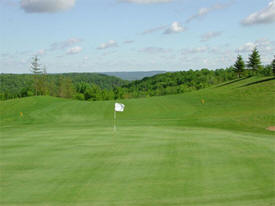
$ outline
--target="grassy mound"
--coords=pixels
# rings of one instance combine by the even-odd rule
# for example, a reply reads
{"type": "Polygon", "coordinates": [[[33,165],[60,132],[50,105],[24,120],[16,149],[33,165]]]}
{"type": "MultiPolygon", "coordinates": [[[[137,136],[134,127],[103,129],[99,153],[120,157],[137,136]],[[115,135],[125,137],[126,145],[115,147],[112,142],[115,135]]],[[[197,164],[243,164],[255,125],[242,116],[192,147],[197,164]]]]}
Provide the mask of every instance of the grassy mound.
{"type": "Polygon", "coordinates": [[[101,102],[85,102],[47,97],[34,97],[0,102],[1,128],[0,160],[1,168],[0,205],[31,205],[35,206],[54,205],[77,205],[81,206],[96,205],[200,205],[253,205],[262,206],[274,204],[275,199],[274,182],[275,184],[274,167],[275,144],[274,132],[265,129],[270,126],[275,126],[275,80],[264,78],[248,78],[207,89],[181,95],[126,100],[120,101],[126,105],[126,111],[118,114],[118,131],[113,133],[113,101],[101,102]]]}

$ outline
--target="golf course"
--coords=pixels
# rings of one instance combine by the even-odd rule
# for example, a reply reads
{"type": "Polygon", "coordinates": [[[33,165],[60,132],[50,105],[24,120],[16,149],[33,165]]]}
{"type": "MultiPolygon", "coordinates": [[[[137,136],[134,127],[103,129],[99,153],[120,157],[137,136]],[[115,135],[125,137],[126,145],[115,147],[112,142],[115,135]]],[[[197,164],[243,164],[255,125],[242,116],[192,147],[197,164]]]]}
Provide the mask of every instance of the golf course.
{"type": "Polygon", "coordinates": [[[45,96],[37,96],[0,101],[0,206],[174,206],[275,206],[275,131],[271,131],[275,124],[275,77],[250,77],[227,82],[204,89],[183,94],[107,101],[83,101],[45,96]],[[124,112],[117,112],[117,129],[113,130],[114,106],[115,102],[123,103],[125,107],[124,112]]]}

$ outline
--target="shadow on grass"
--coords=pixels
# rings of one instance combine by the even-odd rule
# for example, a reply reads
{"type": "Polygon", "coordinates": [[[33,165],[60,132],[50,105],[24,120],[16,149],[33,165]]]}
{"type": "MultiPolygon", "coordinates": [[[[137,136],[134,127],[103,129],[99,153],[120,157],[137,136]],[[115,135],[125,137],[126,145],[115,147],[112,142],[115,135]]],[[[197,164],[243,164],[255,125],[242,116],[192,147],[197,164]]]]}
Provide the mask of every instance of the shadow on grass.
{"type": "Polygon", "coordinates": [[[271,78],[266,79],[253,82],[243,85],[240,87],[244,87],[251,86],[252,85],[261,83],[273,80],[275,80],[275,77],[271,77],[271,78]]]}
{"type": "Polygon", "coordinates": [[[225,83],[217,86],[214,88],[217,88],[225,86],[238,82],[246,79],[250,78],[252,77],[246,77],[244,78],[236,79],[230,82],[225,83]]]}

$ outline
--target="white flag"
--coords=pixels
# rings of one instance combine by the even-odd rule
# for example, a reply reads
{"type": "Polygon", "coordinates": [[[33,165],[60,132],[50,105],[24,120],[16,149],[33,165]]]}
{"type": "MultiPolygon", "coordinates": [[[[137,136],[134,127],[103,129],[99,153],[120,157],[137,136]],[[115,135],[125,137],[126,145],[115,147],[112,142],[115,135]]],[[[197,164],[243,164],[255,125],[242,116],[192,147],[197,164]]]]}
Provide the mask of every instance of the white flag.
{"type": "Polygon", "coordinates": [[[125,105],[120,103],[115,103],[115,111],[119,112],[123,112],[124,110],[125,105]]]}

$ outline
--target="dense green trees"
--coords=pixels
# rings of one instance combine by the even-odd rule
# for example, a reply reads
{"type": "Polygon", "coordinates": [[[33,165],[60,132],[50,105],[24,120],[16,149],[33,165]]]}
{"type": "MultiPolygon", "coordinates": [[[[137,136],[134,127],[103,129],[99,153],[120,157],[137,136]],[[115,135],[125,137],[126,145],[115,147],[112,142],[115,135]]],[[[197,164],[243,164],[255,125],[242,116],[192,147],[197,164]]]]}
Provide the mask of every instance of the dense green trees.
{"type": "MultiPolygon", "coordinates": [[[[36,55],[33,59],[33,60],[30,67],[30,71],[32,72],[33,80],[33,86],[35,91],[34,91],[36,96],[39,95],[48,95],[48,90],[47,73],[45,65],[42,69],[42,65],[39,63],[39,59],[36,55]]],[[[31,92],[28,93],[31,94],[31,92]]]]}
{"type": "MultiPolygon", "coordinates": [[[[97,82],[110,82],[105,88],[95,83],[90,83],[90,81],[85,81],[88,74],[84,74],[85,78],[81,81],[80,74],[54,74],[40,75],[46,79],[44,86],[37,87],[38,95],[48,95],[67,98],[74,98],[82,100],[105,100],[142,97],[151,96],[156,96],[170,94],[181,93],[203,88],[227,80],[235,78],[232,68],[225,70],[221,69],[221,70],[212,71],[205,69],[198,71],[188,71],[168,73],[145,78],[142,80],[132,82],[128,84],[128,82],[116,78],[113,82],[113,77],[103,76],[106,80],[94,81],[97,82]],[[80,82],[76,81],[77,78],[80,82]]],[[[8,99],[18,97],[30,96],[36,93],[33,83],[33,75],[27,75],[25,74],[21,75],[1,74],[0,79],[1,85],[5,85],[0,90],[2,94],[2,99],[8,99]]]]}
{"type": "Polygon", "coordinates": [[[0,74],[0,96],[1,100],[9,99],[13,98],[31,96],[35,94],[35,92],[33,88],[33,77],[32,75],[20,74],[0,74]]]}
{"type": "Polygon", "coordinates": [[[258,52],[257,48],[254,48],[254,49],[250,55],[249,58],[247,66],[252,70],[254,74],[257,73],[260,69],[261,65],[261,61],[259,52],[258,52]]]}
{"type": "Polygon", "coordinates": [[[237,59],[234,65],[234,70],[236,74],[237,72],[238,77],[240,78],[242,73],[243,73],[245,68],[245,64],[243,60],[241,55],[238,55],[237,59]]]}
{"type": "Polygon", "coordinates": [[[236,77],[232,67],[225,69],[219,69],[214,71],[212,70],[205,69],[193,71],[193,70],[177,72],[170,72],[153,76],[154,77],[148,77],[141,80],[134,81],[122,87],[124,90],[124,97],[135,97],[158,96],[172,94],[182,93],[200,89],[205,88],[209,86],[229,80],[235,79],[236,77]]]}
{"type": "Polygon", "coordinates": [[[42,89],[41,88],[43,85],[41,75],[43,73],[41,67],[40,62],[39,64],[39,60],[37,56],[36,55],[33,59],[32,63],[31,64],[30,70],[33,74],[33,79],[34,79],[33,83],[35,91],[35,95],[37,96],[38,95],[38,91],[42,89]]]}
{"type": "Polygon", "coordinates": [[[247,62],[247,65],[245,65],[243,60],[241,56],[239,54],[238,56],[233,68],[234,68],[235,73],[240,77],[241,75],[245,77],[256,76],[254,75],[263,76],[271,76],[275,71],[273,73],[273,63],[274,65],[273,61],[270,65],[261,65],[261,60],[260,55],[256,47],[249,56],[249,58],[247,62]]]}
{"type": "Polygon", "coordinates": [[[209,70],[205,68],[200,70],[194,70],[175,72],[169,72],[160,74],[150,77],[146,77],[143,79],[130,82],[122,80],[116,77],[108,76],[103,74],[87,73],[46,74],[46,70],[42,70],[37,57],[34,57],[31,67],[32,74],[0,74],[0,99],[3,100],[14,98],[36,95],[47,95],[66,98],[74,98],[80,100],[98,101],[99,100],[113,100],[127,98],[133,98],[165,95],[183,93],[201,89],[230,80],[242,77],[249,77],[253,75],[269,76],[275,73],[275,58],[270,65],[261,66],[259,51],[255,48],[249,57],[247,68],[241,56],[238,56],[234,66],[225,69],[209,70]]]}
{"type": "Polygon", "coordinates": [[[272,66],[272,72],[274,76],[275,74],[275,55],[271,64],[272,66]]]}
{"type": "Polygon", "coordinates": [[[102,99],[113,99],[113,88],[121,86],[128,83],[128,81],[122,80],[116,77],[108,76],[103,74],[91,73],[77,73],[55,74],[48,74],[43,72],[38,74],[36,78],[35,74],[0,74],[0,99],[3,100],[23,97],[36,95],[36,90],[38,95],[47,95],[59,97],[73,98],[74,97],[79,99],[83,96],[76,93],[82,93],[84,96],[84,92],[76,92],[79,83],[83,82],[89,85],[96,84],[102,91],[102,99]]]}
{"type": "Polygon", "coordinates": [[[59,95],[57,96],[65,98],[70,98],[74,97],[75,91],[75,89],[72,83],[72,80],[70,78],[66,78],[62,76],[61,76],[58,83],[59,84],[58,89],[59,87],[59,95]]]}
{"type": "Polygon", "coordinates": [[[86,82],[81,82],[76,85],[76,91],[75,98],[81,100],[89,100],[93,101],[104,100],[110,100],[114,99],[114,94],[113,90],[109,90],[105,88],[106,89],[101,89],[98,85],[94,84],[90,84],[86,82]]]}

